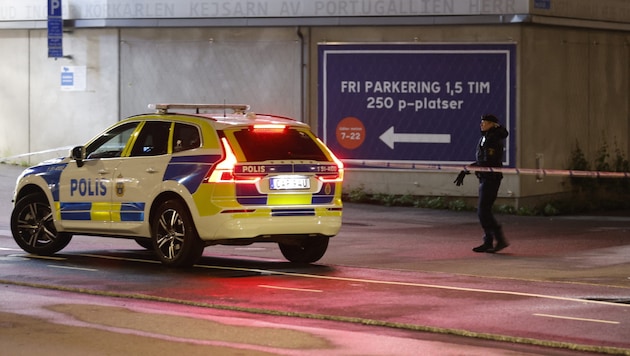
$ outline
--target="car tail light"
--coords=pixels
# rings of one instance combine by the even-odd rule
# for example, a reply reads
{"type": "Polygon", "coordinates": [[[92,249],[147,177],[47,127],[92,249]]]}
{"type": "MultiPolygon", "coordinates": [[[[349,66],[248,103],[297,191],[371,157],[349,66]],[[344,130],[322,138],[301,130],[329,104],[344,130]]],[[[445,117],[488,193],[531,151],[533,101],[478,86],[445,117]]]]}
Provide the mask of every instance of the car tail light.
{"type": "Polygon", "coordinates": [[[205,183],[254,183],[260,180],[262,177],[236,177],[234,173],[234,169],[238,161],[228,141],[224,136],[221,140],[225,153],[225,155],[222,160],[218,162],[208,174],[204,180],[205,183]]]}
{"type": "Polygon", "coordinates": [[[233,151],[226,138],[222,136],[221,141],[225,152],[225,156],[213,167],[204,180],[204,182],[208,183],[225,182],[232,182],[234,179],[234,167],[237,162],[236,156],[234,155],[233,151]]]}
{"type": "MultiPolygon", "coordinates": [[[[329,149],[328,151],[331,157],[335,163],[337,167],[336,172],[321,172],[317,175],[317,179],[323,182],[342,182],[344,177],[344,167],[343,162],[336,157],[329,149]]],[[[321,145],[325,147],[322,141],[318,137],[317,140],[321,145]]]]}

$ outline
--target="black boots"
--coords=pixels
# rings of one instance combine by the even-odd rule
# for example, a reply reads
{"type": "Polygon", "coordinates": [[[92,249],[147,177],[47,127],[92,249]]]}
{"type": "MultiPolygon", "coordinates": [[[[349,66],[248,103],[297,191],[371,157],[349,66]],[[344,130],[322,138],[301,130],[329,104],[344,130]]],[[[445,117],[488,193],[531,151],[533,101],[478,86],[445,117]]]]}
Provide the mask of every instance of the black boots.
{"type": "Polygon", "coordinates": [[[492,244],[491,243],[489,244],[485,243],[481,245],[473,248],[472,250],[475,252],[486,252],[490,253],[494,252],[494,248],[492,244]]]}
{"type": "Polygon", "coordinates": [[[500,226],[494,233],[494,237],[497,242],[494,248],[494,252],[498,252],[509,246],[509,242],[506,239],[500,226]]]}
{"type": "Polygon", "coordinates": [[[472,249],[475,252],[490,252],[488,253],[494,252],[493,241],[493,234],[489,232],[487,232],[483,237],[483,244],[472,249]]]}
{"type": "Polygon", "coordinates": [[[506,240],[501,228],[500,227],[492,233],[486,233],[483,238],[484,242],[482,245],[473,248],[472,251],[481,253],[484,252],[489,253],[493,253],[498,252],[509,246],[509,242],[506,240]],[[493,240],[497,241],[496,245],[493,245],[493,240]]]}

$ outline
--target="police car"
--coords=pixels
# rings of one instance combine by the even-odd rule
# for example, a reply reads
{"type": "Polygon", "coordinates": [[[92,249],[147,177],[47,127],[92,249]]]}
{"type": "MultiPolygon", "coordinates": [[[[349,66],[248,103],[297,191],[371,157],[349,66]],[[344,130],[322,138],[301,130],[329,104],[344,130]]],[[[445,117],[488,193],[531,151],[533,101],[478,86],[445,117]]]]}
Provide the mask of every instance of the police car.
{"type": "Polygon", "coordinates": [[[183,268],[197,262],[206,246],[219,244],[230,245],[245,245],[257,242],[275,242],[289,262],[311,263],[320,259],[327,250],[329,239],[340,230],[342,215],[341,188],[344,172],[342,163],[311,131],[307,124],[287,118],[251,113],[247,105],[183,104],[160,104],[150,106],[155,112],[131,117],[117,123],[83,146],[74,147],[68,157],[47,161],[25,170],[17,180],[11,223],[12,236],[22,249],[32,254],[51,255],[66,247],[74,234],[132,238],[142,247],[153,249],[164,265],[183,268]]]}

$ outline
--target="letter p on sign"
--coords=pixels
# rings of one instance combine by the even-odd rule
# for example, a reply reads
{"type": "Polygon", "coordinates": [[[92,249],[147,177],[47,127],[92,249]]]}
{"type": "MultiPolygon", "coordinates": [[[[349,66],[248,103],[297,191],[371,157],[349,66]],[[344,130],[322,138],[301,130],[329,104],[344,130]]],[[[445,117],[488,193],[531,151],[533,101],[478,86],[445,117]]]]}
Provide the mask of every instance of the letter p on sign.
{"type": "Polygon", "coordinates": [[[61,16],[61,0],[48,0],[48,5],[49,15],[52,16],[61,16]]]}

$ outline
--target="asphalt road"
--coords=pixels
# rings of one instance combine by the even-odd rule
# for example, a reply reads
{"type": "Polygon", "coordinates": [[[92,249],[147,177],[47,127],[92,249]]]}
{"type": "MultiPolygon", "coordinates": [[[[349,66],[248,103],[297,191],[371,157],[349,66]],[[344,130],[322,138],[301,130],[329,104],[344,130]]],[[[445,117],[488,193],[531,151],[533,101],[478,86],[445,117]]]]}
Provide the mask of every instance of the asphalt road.
{"type": "Polygon", "coordinates": [[[169,270],[161,266],[152,254],[129,240],[76,236],[68,247],[52,258],[33,257],[20,250],[11,238],[8,219],[11,210],[10,197],[20,167],[0,165],[0,338],[4,347],[23,354],[46,351],[50,354],[115,354],[133,351],[137,354],[165,354],[173,352],[194,354],[365,355],[405,355],[428,354],[455,355],[566,355],[579,353],[630,354],[630,219],[624,213],[604,216],[538,217],[499,216],[512,245],[499,254],[475,254],[469,249],[480,243],[481,234],[474,213],[345,204],[342,232],[332,239],[328,253],[315,265],[297,265],[284,261],[276,245],[227,246],[207,247],[200,263],[190,270],[169,270]]]}

